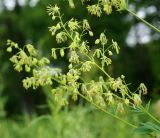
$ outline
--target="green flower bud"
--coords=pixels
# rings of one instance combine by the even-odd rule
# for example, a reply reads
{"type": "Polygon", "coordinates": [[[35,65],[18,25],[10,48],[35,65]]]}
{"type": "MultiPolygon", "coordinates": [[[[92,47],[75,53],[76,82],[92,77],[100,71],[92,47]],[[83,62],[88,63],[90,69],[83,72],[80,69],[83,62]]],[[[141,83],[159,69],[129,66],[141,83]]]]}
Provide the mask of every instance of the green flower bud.
{"type": "Polygon", "coordinates": [[[14,46],[16,48],[18,48],[18,44],[16,42],[14,46]]]}
{"type": "Polygon", "coordinates": [[[18,60],[16,55],[13,55],[10,59],[11,62],[14,63],[18,63],[18,60]]]}
{"type": "Polygon", "coordinates": [[[101,54],[101,50],[100,49],[96,49],[93,55],[93,56],[97,56],[97,58],[100,58],[101,54]]]}
{"type": "Polygon", "coordinates": [[[26,47],[30,55],[35,56],[37,55],[37,51],[36,50],[33,46],[34,45],[28,44],[27,43],[26,47]]]}
{"type": "Polygon", "coordinates": [[[63,47],[61,50],[60,48],[60,53],[61,57],[64,57],[64,53],[65,55],[63,47]]]}
{"type": "Polygon", "coordinates": [[[52,48],[52,57],[56,60],[57,59],[56,50],[55,48],[52,48]]]}
{"type": "Polygon", "coordinates": [[[25,65],[25,70],[26,72],[30,72],[31,70],[31,68],[27,65],[25,65]]]}
{"type": "Polygon", "coordinates": [[[144,83],[141,83],[138,89],[139,89],[139,93],[140,95],[143,94],[143,95],[147,94],[147,88],[144,83]]]}
{"type": "Polygon", "coordinates": [[[21,72],[23,69],[21,65],[17,64],[14,69],[19,72],[21,72]]]}
{"type": "Polygon", "coordinates": [[[126,77],[123,75],[121,75],[121,78],[124,79],[126,77]]]}
{"type": "Polygon", "coordinates": [[[8,47],[7,50],[7,52],[12,52],[12,48],[10,47],[8,47]]]}
{"type": "Polygon", "coordinates": [[[73,0],[68,0],[69,4],[69,5],[71,8],[75,8],[75,6],[73,0]]]}
{"type": "Polygon", "coordinates": [[[104,33],[101,33],[100,36],[100,40],[102,45],[108,44],[107,43],[107,39],[104,33]]]}
{"type": "Polygon", "coordinates": [[[108,15],[112,13],[112,6],[107,3],[107,5],[106,3],[103,7],[104,12],[108,15]]]}
{"type": "Polygon", "coordinates": [[[118,42],[116,42],[112,40],[112,44],[114,49],[115,49],[117,54],[119,54],[119,49],[120,49],[117,43],[118,42]]]}
{"type": "Polygon", "coordinates": [[[72,69],[73,65],[71,64],[73,63],[69,64],[68,68],[71,69],[72,69]]]}
{"type": "Polygon", "coordinates": [[[140,96],[138,94],[134,94],[133,100],[135,105],[138,106],[142,103],[140,96]]]}
{"type": "Polygon", "coordinates": [[[129,99],[125,99],[125,104],[128,105],[129,105],[129,99]]]}
{"type": "Polygon", "coordinates": [[[96,39],[95,44],[99,44],[100,40],[98,39],[96,39]]]}
{"type": "Polygon", "coordinates": [[[91,31],[89,31],[89,35],[92,36],[93,36],[93,32],[91,31]]]}
{"type": "Polygon", "coordinates": [[[108,53],[111,57],[113,55],[112,51],[109,50],[108,53]]]}
{"type": "Polygon", "coordinates": [[[86,30],[90,30],[90,26],[87,20],[85,18],[83,21],[83,29],[86,30]]]}
{"type": "Polygon", "coordinates": [[[32,63],[34,65],[36,65],[38,61],[36,58],[33,58],[32,63]]]}
{"type": "Polygon", "coordinates": [[[61,26],[59,22],[56,26],[56,28],[57,30],[61,29],[61,26]]]}
{"type": "Polygon", "coordinates": [[[52,17],[52,20],[55,20],[56,18],[56,16],[54,14],[52,17]]]}
{"type": "Polygon", "coordinates": [[[91,61],[87,61],[83,63],[81,67],[81,69],[83,72],[87,72],[91,70],[91,66],[92,62],[91,61]]]}

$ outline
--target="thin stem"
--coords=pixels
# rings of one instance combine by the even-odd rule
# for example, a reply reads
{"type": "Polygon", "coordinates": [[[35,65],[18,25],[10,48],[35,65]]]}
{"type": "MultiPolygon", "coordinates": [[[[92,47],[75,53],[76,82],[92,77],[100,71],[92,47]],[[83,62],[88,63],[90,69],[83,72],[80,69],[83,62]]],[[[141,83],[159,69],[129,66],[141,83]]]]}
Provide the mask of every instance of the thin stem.
{"type": "Polygon", "coordinates": [[[58,16],[61,24],[66,33],[67,33],[68,37],[70,37],[71,40],[74,41],[72,37],[68,31],[67,30],[63,22],[60,12],[58,12],[58,16]]]}
{"type": "Polygon", "coordinates": [[[103,56],[105,56],[104,44],[103,46],[103,50],[102,48],[103,52],[103,56]]]}
{"type": "Polygon", "coordinates": [[[96,63],[94,61],[93,64],[95,64],[105,75],[109,78],[111,78],[109,74],[96,63]]]}
{"type": "Polygon", "coordinates": [[[134,128],[137,128],[137,126],[135,126],[135,125],[128,122],[113,114],[100,107],[100,106],[91,101],[82,94],[80,93],[78,93],[79,95],[80,96],[90,103],[92,104],[97,108],[103,112],[109,115],[114,118],[119,120],[124,123],[134,128]]]}
{"type": "Polygon", "coordinates": [[[105,49],[104,53],[108,50],[114,45],[112,43],[110,46],[109,45],[107,49],[105,49]]]}
{"type": "Polygon", "coordinates": [[[139,17],[133,12],[128,9],[126,9],[128,12],[140,20],[144,23],[146,24],[153,29],[159,33],[160,33],[160,30],[145,20],[139,17]]]}

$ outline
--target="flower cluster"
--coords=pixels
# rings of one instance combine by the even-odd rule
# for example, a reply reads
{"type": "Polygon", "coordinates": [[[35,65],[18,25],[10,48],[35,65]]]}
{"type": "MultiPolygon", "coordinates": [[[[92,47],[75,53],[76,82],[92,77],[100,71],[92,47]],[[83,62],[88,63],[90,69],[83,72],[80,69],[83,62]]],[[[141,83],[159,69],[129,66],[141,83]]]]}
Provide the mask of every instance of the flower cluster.
{"type": "Polygon", "coordinates": [[[25,46],[26,51],[26,53],[23,49],[19,48],[18,44],[13,42],[10,39],[9,41],[8,39],[7,44],[9,47],[7,49],[8,52],[12,52],[13,48],[17,49],[19,51],[14,55],[10,58],[10,61],[15,64],[13,65],[15,70],[19,72],[23,70],[24,68],[26,72],[30,72],[32,66],[34,66],[39,62],[36,57],[37,55],[37,50],[30,44],[29,44],[25,46]]]}
{"type": "MultiPolygon", "coordinates": [[[[92,5],[88,5],[87,7],[88,11],[89,12],[93,15],[95,15],[99,17],[101,16],[103,12],[108,15],[112,13],[112,10],[114,6],[118,11],[122,11],[127,9],[128,3],[128,1],[126,0],[97,0],[97,3],[92,5]]],[[[88,1],[89,0],[84,0],[82,1],[83,3],[88,1]]]]}
{"type": "Polygon", "coordinates": [[[33,76],[31,77],[27,77],[22,81],[23,83],[24,88],[29,89],[27,88],[33,87],[33,89],[35,89],[39,87],[40,86],[51,85],[53,84],[52,79],[56,77],[57,75],[58,77],[58,73],[60,73],[59,69],[48,67],[50,66],[45,66],[39,69],[33,69],[33,76]]]}
{"type": "MultiPolygon", "coordinates": [[[[95,49],[90,49],[89,42],[86,41],[84,36],[87,34],[91,37],[94,35],[88,22],[85,18],[83,21],[79,21],[73,18],[66,22],[63,22],[61,12],[60,14],[60,9],[57,5],[51,6],[46,7],[49,14],[55,22],[55,25],[49,27],[49,32],[50,30],[52,36],[54,36],[57,43],[65,43],[66,47],[51,48],[51,56],[55,60],[59,59],[58,58],[57,54],[63,58],[64,57],[68,58],[68,71],[65,75],[60,69],[53,68],[51,64],[49,59],[44,57],[40,58],[38,56],[38,51],[30,44],[26,45],[22,50],[17,44],[9,40],[7,43],[8,46],[7,51],[12,52],[13,47],[19,51],[14,55],[10,59],[14,66],[15,70],[21,72],[24,67],[26,72],[31,72],[32,76],[30,77],[26,77],[23,81],[23,86],[27,89],[31,87],[35,89],[41,86],[49,85],[53,88],[51,92],[55,95],[55,99],[59,104],[63,106],[69,103],[70,96],[73,100],[77,100],[79,95],[81,96],[89,101],[94,103],[101,108],[106,108],[107,105],[111,105],[115,104],[118,112],[123,112],[123,106],[126,105],[139,106],[141,103],[141,95],[147,93],[147,89],[144,84],[140,84],[139,88],[133,93],[129,90],[128,86],[125,82],[125,77],[122,75],[116,79],[112,77],[108,74],[106,70],[108,66],[112,63],[112,56],[115,54],[119,54],[119,46],[115,40],[109,41],[103,31],[95,41],[95,49]],[[84,80],[83,75],[88,72],[89,72],[94,68],[99,69],[105,75],[99,77],[94,80],[84,80]],[[54,84],[55,81],[59,83],[59,85],[55,87],[54,84]]],[[[112,11],[107,8],[111,8],[114,1],[103,0],[99,1],[104,4],[104,9],[108,14],[112,11]]],[[[91,13],[94,7],[94,14],[100,17],[101,11],[99,5],[88,7],[88,8],[91,13]]],[[[122,0],[118,0],[118,1],[122,2],[122,0]]]]}

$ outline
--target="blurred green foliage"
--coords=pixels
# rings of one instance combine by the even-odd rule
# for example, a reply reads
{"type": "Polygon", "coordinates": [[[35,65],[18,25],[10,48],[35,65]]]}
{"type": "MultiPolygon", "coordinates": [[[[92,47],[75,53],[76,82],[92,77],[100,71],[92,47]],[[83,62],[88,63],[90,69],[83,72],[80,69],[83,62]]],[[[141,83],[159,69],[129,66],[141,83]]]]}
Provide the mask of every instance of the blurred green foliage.
{"type": "MultiPolygon", "coordinates": [[[[108,137],[119,138],[128,138],[126,137],[139,138],[144,137],[144,135],[140,135],[135,133],[129,127],[122,123],[118,122],[112,118],[108,117],[104,114],[98,111],[94,110],[89,107],[84,108],[85,107],[80,107],[73,108],[71,112],[66,109],[62,112],[56,113],[52,115],[54,116],[48,115],[44,115],[31,120],[29,122],[20,120],[22,121],[18,123],[16,121],[8,120],[4,120],[1,122],[0,133],[0,137],[5,138],[59,138],[104,138],[108,137]]],[[[138,119],[134,118],[135,122],[138,119]]]]}

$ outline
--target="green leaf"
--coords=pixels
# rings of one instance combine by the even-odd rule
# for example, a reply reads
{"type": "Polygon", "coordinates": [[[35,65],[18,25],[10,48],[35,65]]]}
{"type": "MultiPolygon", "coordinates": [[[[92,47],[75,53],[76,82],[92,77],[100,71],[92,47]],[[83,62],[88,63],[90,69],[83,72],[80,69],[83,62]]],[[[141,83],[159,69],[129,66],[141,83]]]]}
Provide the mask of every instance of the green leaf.
{"type": "Polygon", "coordinates": [[[148,100],[150,101],[146,104],[145,108],[148,112],[149,111],[151,100],[148,100]]]}
{"type": "Polygon", "coordinates": [[[131,110],[129,111],[131,111],[138,114],[144,114],[140,107],[134,107],[130,106],[131,110]]]}
{"type": "Polygon", "coordinates": [[[135,129],[135,132],[149,134],[154,132],[155,133],[160,133],[160,126],[150,122],[145,122],[147,123],[141,123],[139,127],[135,129]]]}

